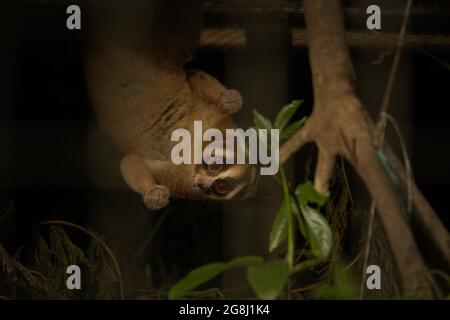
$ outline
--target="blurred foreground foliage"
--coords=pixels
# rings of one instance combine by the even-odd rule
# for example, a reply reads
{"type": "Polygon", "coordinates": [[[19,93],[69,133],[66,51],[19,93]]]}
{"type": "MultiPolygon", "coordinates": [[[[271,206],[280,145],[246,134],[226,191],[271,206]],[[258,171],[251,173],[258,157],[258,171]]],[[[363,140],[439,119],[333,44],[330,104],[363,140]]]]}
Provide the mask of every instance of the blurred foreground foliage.
{"type": "Polygon", "coordinates": [[[0,295],[4,299],[119,299],[118,278],[110,259],[105,255],[105,251],[101,243],[94,238],[90,239],[84,249],[72,242],[65,230],[60,226],[48,225],[47,235],[43,235],[37,226],[31,244],[24,248],[19,249],[15,256],[10,255],[0,243],[0,286],[1,290],[0,295]],[[81,284],[82,290],[68,290],[66,284],[66,280],[69,275],[66,271],[69,265],[78,265],[82,271],[81,284]]]}

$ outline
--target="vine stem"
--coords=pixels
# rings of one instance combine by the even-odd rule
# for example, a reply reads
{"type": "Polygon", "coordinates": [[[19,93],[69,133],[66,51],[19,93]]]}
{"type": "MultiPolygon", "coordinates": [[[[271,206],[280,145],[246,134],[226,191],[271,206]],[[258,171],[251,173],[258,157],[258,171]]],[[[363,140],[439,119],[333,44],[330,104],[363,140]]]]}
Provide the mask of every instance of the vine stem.
{"type": "Polygon", "coordinates": [[[290,270],[292,271],[294,263],[294,252],[295,248],[294,239],[294,233],[293,224],[292,209],[290,203],[290,198],[288,185],[285,173],[283,168],[281,166],[280,171],[281,180],[283,188],[284,198],[285,205],[287,209],[288,233],[288,247],[286,259],[288,263],[290,270]]]}

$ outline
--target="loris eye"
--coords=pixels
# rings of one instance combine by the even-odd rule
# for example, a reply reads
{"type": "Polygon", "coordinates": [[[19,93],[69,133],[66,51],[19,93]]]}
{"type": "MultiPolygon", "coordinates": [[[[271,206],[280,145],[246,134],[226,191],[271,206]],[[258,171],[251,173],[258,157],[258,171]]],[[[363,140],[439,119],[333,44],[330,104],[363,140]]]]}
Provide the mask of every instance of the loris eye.
{"type": "Polygon", "coordinates": [[[215,172],[217,172],[221,170],[222,168],[222,164],[214,163],[208,165],[208,170],[215,172]]]}
{"type": "Polygon", "coordinates": [[[213,188],[216,193],[220,195],[226,194],[229,190],[229,184],[224,180],[216,180],[213,185],[213,188]]]}

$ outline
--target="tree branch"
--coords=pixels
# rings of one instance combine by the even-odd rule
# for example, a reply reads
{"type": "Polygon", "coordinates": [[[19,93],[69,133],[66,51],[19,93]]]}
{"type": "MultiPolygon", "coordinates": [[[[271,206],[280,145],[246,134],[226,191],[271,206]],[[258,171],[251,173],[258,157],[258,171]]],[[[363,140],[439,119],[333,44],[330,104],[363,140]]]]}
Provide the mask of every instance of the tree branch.
{"type": "MultiPolygon", "coordinates": [[[[415,209],[412,213],[412,216],[415,221],[417,226],[422,230],[422,234],[427,238],[438,252],[440,256],[446,264],[450,266],[450,236],[446,228],[440,220],[437,214],[420,190],[413,179],[411,182],[413,205],[415,209]]],[[[390,147],[389,145],[385,146],[385,151],[395,172],[403,183],[406,184],[407,178],[406,171],[404,167],[390,147]]]]}
{"type": "Polygon", "coordinates": [[[294,151],[295,147],[301,147],[305,142],[314,141],[323,155],[318,159],[326,159],[325,164],[316,167],[315,185],[319,192],[324,192],[331,177],[330,160],[342,154],[354,167],[365,183],[377,206],[379,215],[393,251],[405,290],[414,289],[426,273],[426,267],[410,230],[402,215],[402,210],[385,169],[378,158],[370,123],[356,95],[354,87],[354,73],[345,34],[343,11],[339,0],[304,0],[305,18],[306,22],[315,101],[313,112],[305,127],[305,132],[299,132],[284,145],[280,152],[281,162],[285,161],[294,151]]]}

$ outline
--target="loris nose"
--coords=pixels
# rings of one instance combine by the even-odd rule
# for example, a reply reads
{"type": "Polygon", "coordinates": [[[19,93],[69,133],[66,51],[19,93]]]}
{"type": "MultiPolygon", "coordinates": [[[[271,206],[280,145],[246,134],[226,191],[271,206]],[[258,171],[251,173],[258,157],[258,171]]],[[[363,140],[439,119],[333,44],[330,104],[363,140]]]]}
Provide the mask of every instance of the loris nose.
{"type": "Polygon", "coordinates": [[[205,192],[209,190],[209,189],[212,185],[214,183],[215,179],[208,176],[200,175],[197,178],[197,186],[205,192]]]}

